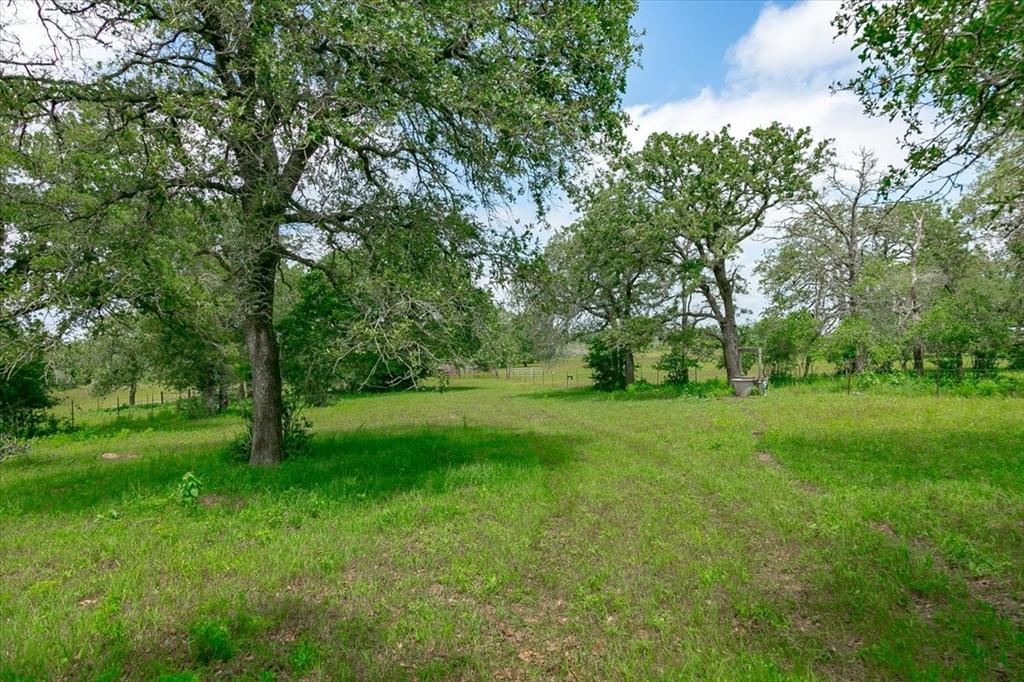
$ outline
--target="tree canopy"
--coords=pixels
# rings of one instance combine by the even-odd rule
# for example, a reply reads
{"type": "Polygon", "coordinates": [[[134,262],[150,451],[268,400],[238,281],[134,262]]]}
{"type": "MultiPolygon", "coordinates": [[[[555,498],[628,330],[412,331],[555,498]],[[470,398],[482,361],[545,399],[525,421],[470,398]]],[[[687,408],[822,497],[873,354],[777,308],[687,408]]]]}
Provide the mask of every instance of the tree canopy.
{"type": "Polygon", "coordinates": [[[1001,140],[1024,130],[1024,60],[1021,55],[1021,37],[1024,33],[1024,15],[1017,0],[895,0],[887,3],[870,0],[846,0],[834,23],[839,32],[851,35],[862,66],[856,76],[840,85],[858,95],[868,113],[902,120],[908,127],[903,141],[907,151],[906,167],[894,170],[885,180],[886,185],[901,184],[938,170],[949,161],[956,162],[947,177],[954,177],[964,166],[992,153],[1001,140]]]}
{"type": "Polygon", "coordinates": [[[622,116],[617,104],[635,48],[628,20],[635,8],[633,0],[456,4],[177,0],[137,3],[115,0],[62,2],[39,0],[32,9],[52,40],[45,50],[33,54],[6,27],[0,43],[0,121],[15,133],[3,139],[7,197],[24,207],[12,220],[28,241],[37,230],[73,225],[90,253],[115,238],[127,205],[131,216],[160,214],[181,202],[216,208],[202,216],[187,253],[211,258],[223,269],[236,301],[250,359],[253,401],[252,463],[269,465],[282,459],[280,360],[273,322],[276,280],[282,260],[317,268],[316,245],[336,250],[365,239],[413,200],[426,197],[453,210],[463,210],[472,197],[486,205],[527,188],[537,200],[567,175],[572,164],[597,147],[622,138],[622,116]],[[99,50],[105,59],[80,69],[83,55],[99,50]]]}

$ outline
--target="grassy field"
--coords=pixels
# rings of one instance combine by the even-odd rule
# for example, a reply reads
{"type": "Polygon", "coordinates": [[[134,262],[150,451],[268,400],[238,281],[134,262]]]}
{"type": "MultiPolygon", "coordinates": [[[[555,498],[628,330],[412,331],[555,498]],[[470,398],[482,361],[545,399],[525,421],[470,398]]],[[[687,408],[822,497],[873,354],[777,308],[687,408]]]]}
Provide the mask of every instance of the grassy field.
{"type": "Polygon", "coordinates": [[[0,680],[41,679],[537,679],[1021,679],[1024,675],[1024,405],[1021,399],[821,393],[783,389],[755,399],[633,399],[525,381],[460,379],[451,392],[365,396],[307,412],[316,433],[311,454],[267,471],[232,463],[226,446],[242,426],[234,415],[187,422],[168,407],[81,414],[82,430],[37,441],[30,456],[0,464],[0,680]],[[189,470],[201,481],[197,505],[178,501],[178,485],[189,470]]]}

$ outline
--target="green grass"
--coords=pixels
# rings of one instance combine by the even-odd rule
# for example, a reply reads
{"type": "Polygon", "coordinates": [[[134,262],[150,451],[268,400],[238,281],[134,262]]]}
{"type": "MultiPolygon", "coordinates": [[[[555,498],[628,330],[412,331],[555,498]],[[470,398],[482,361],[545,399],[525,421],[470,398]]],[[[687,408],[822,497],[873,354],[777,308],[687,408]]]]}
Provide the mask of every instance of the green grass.
{"type": "Polygon", "coordinates": [[[311,454],[266,471],[231,463],[226,446],[242,426],[235,415],[188,421],[166,408],[82,415],[83,430],[36,441],[30,456],[0,465],[0,679],[490,679],[494,678],[673,679],[1014,679],[1024,676],[1024,403],[1018,398],[853,394],[778,389],[763,399],[675,397],[664,390],[637,400],[526,382],[462,379],[453,392],[362,396],[309,412],[316,433],[311,454]],[[181,504],[177,486],[190,470],[202,481],[199,504],[181,504]],[[119,460],[100,459],[105,452],[138,456],[119,460]]]}

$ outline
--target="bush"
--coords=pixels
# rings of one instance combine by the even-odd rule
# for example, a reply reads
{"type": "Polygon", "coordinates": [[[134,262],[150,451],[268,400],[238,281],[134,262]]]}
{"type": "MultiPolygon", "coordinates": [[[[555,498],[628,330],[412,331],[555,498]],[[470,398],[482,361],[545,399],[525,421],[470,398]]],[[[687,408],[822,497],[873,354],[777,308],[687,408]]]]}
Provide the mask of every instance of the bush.
{"type": "Polygon", "coordinates": [[[184,506],[192,506],[197,503],[200,495],[201,487],[201,483],[194,473],[190,471],[184,474],[176,492],[178,502],[184,506]]]}
{"type": "Polygon", "coordinates": [[[621,348],[610,346],[602,336],[597,335],[588,343],[588,351],[585,357],[584,365],[592,370],[594,388],[605,391],[622,390],[625,386],[625,354],[621,348]]]}
{"type": "Polygon", "coordinates": [[[665,383],[658,385],[641,380],[634,382],[623,392],[613,395],[618,398],[629,400],[640,400],[679,397],[687,396],[703,398],[712,397],[719,397],[731,395],[733,389],[722,379],[717,378],[699,382],[692,381],[685,384],[673,384],[665,383]]]}
{"type": "MultiPolygon", "coordinates": [[[[1024,396],[1024,375],[1014,372],[991,373],[980,377],[966,376],[961,379],[954,373],[945,372],[937,377],[934,370],[921,377],[912,372],[895,371],[889,372],[875,371],[852,375],[850,379],[852,390],[863,393],[911,395],[935,394],[937,379],[940,394],[968,397],[981,396],[1024,396]]],[[[790,385],[797,391],[846,392],[847,382],[845,375],[838,374],[829,376],[819,375],[797,382],[773,378],[772,383],[776,386],[790,385]]]]}
{"type": "Polygon", "coordinates": [[[58,428],[57,420],[53,415],[47,414],[46,410],[56,404],[49,392],[43,363],[37,359],[17,366],[12,369],[0,364],[0,432],[23,438],[27,438],[56,432],[58,428]]]}
{"type": "Polygon", "coordinates": [[[698,366],[697,361],[690,356],[688,347],[682,343],[673,343],[665,354],[656,363],[655,368],[667,373],[665,383],[676,385],[683,385],[689,383],[689,373],[690,369],[698,366]]]}
{"type": "Polygon", "coordinates": [[[211,413],[200,396],[188,398],[184,398],[177,401],[174,408],[186,419],[192,420],[210,416],[211,413]]]}

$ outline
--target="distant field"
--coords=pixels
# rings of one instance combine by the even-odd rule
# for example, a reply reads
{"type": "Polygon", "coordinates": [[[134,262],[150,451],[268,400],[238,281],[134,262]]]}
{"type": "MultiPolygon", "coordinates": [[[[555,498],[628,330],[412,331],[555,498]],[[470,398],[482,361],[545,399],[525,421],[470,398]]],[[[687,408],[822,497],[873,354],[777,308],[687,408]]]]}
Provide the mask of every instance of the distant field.
{"type": "Polygon", "coordinates": [[[27,679],[472,679],[1024,679],[1024,402],[1019,398],[971,398],[774,391],[764,399],[635,398],[563,387],[578,366],[567,363],[546,375],[555,381],[456,379],[452,391],[364,396],[308,411],[316,433],[311,454],[268,471],[230,462],[226,445],[242,426],[236,415],[187,422],[168,407],[126,411],[115,424],[107,412],[83,412],[84,429],[36,441],[31,456],[0,465],[0,680],[27,679]],[[201,481],[199,504],[179,504],[177,486],[189,470],[201,481]]]}
{"type": "MultiPolygon", "coordinates": [[[[107,411],[116,411],[117,407],[127,408],[129,400],[129,392],[127,388],[119,389],[105,396],[95,396],[88,385],[57,392],[56,397],[59,401],[52,411],[62,418],[69,418],[72,400],[77,414],[86,414],[107,411]]],[[[187,397],[187,392],[181,392],[152,383],[143,383],[136,390],[136,405],[160,405],[163,398],[163,404],[172,403],[180,397],[187,397]]]]}

